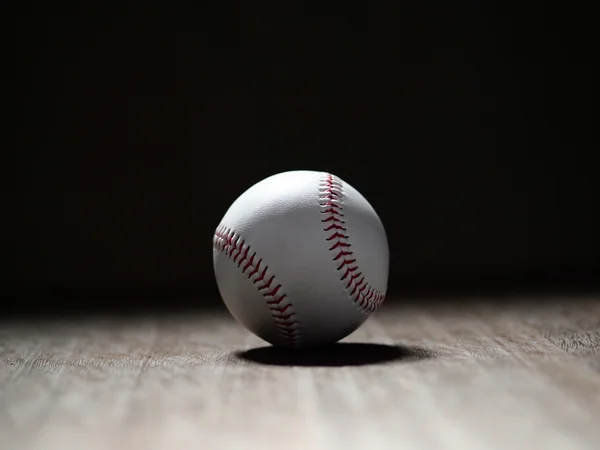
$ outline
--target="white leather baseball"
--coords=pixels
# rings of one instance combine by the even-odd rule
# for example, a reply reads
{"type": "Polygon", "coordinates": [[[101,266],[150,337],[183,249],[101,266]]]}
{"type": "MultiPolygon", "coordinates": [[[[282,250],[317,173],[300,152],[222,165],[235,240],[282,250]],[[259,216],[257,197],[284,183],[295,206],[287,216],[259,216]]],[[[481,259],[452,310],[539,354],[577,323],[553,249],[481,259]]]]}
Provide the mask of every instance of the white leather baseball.
{"type": "Polygon", "coordinates": [[[369,202],[353,187],[335,175],[317,171],[299,170],[275,174],[255,184],[237,198],[226,212],[213,237],[213,262],[217,284],[224,303],[235,319],[256,335],[274,346],[297,347],[334,343],[354,332],[383,302],[388,282],[389,252],[387,238],[382,222],[369,202]]]}

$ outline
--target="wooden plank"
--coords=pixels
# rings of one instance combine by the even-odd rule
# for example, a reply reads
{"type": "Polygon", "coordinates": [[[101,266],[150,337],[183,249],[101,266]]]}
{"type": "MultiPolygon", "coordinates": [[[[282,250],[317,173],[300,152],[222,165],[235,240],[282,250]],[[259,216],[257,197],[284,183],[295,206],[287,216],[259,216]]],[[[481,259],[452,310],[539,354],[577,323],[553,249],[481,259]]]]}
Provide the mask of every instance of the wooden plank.
{"type": "Polygon", "coordinates": [[[224,310],[195,315],[129,318],[109,318],[6,322],[0,328],[0,449],[5,450],[45,449],[154,450],[187,448],[226,449],[393,449],[597,449],[600,442],[598,419],[600,412],[600,302],[568,299],[551,303],[491,302],[484,299],[442,307],[390,304],[366,322],[364,326],[339,345],[313,353],[277,351],[244,330],[224,310]]]}

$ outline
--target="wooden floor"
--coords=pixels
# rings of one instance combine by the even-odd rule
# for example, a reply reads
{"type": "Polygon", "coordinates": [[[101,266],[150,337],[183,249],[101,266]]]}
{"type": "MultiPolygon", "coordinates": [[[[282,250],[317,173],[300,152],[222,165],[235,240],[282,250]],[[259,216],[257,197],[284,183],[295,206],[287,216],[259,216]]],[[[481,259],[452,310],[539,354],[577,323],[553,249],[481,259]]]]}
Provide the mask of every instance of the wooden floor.
{"type": "Polygon", "coordinates": [[[304,449],[406,449],[515,450],[600,449],[600,302],[566,297],[552,303],[508,301],[494,307],[479,299],[452,307],[387,305],[342,344],[316,353],[277,352],[247,332],[222,311],[177,316],[16,321],[4,322],[0,328],[0,450],[44,449],[51,450],[304,449]]]}

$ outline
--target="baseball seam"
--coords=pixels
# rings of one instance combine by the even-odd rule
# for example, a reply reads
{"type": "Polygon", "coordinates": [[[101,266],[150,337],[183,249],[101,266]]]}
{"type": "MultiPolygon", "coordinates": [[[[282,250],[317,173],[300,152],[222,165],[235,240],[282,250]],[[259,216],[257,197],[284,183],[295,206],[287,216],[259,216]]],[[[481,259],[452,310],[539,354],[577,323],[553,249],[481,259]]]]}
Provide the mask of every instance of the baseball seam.
{"type": "Polygon", "coordinates": [[[373,312],[379,308],[385,299],[385,293],[373,288],[366,280],[360,269],[355,255],[351,247],[350,239],[346,225],[343,205],[344,197],[343,184],[340,179],[331,174],[326,174],[319,184],[319,203],[323,217],[321,221],[324,226],[323,230],[326,234],[326,240],[330,245],[329,249],[333,256],[333,260],[340,275],[340,281],[343,285],[345,290],[361,312],[368,314],[373,312]]]}
{"type": "Polygon", "coordinates": [[[291,302],[283,291],[281,284],[277,283],[275,276],[270,272],[267,264],[263,262],[238,233],[223,225],[219,225],[214,234],[213,247],[217,250],[224,253],[255,285],[264,298],[273,318],[277,331],[287,345],[296,346],[300,344],[299,324],[291,302]]]}

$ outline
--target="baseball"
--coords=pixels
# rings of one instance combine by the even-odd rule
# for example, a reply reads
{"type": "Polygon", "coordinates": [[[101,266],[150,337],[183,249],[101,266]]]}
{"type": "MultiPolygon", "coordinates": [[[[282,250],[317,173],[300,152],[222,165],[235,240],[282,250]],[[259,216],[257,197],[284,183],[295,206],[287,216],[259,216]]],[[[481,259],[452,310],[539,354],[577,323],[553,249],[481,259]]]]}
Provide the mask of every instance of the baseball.
{"type": "Polygon", "coordinates": [[[389,251],[385,228],[371,204],[349,183],[330,173],[306,170],[280,172],[266,178],[247,189],[230,206],[216,229],[213,240],[213,263],[216,280],[221,297],[232,316],[247,329],[274,347],[303,347],[335,343],[355,331],[384,301],[388,281],[389,251]]]}

